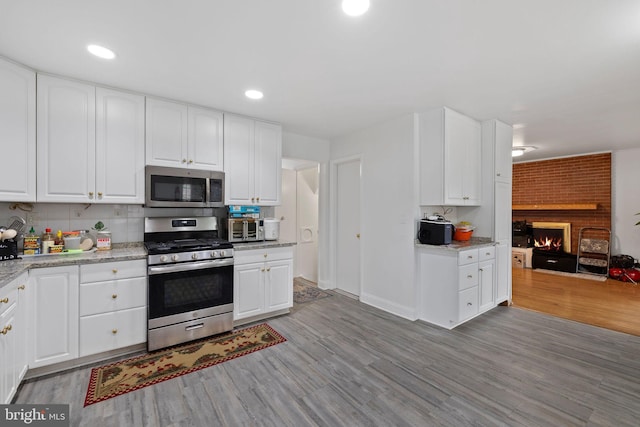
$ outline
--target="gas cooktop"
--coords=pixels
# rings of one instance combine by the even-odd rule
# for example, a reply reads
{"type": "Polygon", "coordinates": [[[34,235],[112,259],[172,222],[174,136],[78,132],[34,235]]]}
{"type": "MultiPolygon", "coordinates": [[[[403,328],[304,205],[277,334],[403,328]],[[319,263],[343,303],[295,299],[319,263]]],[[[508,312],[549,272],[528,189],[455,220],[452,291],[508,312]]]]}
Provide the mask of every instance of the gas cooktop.
{"type": "Polygon", "coordinates": [[[183,252],[196,251],[220,249],[228,249],[233,248],[232,244],[226,240],[217,238],[207,239],[183,239],[158,242],[145,242],[145,246],[147,250],[148,254],[172,253],[183,252]]]}

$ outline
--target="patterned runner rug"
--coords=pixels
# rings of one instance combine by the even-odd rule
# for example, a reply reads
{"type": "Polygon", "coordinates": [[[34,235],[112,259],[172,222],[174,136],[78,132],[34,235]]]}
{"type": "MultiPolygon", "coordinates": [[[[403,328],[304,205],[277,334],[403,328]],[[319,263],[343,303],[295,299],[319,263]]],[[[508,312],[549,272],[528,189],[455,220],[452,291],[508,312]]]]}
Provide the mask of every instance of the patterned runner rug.
{"type": "Polygon", "coordinates": [[[96,368],[92,369],[84,407],[123,394],[227,361],[287,341],[284,337],[265,323],[256,326],[161,350],[96,368]]]}

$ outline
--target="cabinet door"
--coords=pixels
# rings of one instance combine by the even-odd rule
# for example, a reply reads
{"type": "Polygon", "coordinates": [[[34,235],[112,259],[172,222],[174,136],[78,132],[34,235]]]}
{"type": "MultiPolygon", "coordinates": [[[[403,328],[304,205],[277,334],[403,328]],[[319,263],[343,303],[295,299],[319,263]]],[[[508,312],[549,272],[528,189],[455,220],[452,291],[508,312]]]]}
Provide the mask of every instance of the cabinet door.
{"type": "Polygon", "coordinates": [[[80,348],[79,353],[80,357],[117,349],[145,342],[147,337],[147,316],[146,307],[135,308],[102,314],[83,317],[80,320],[80,348]]]}
{"type": "Polygon", "coordinates": [[[511,283],[512,279],[511,274],[511,246],[510,241],[498,241],[496,248],[496,296],[495,298],[496,304],[511,300],[511,283]]]}
{"type": "Polygon", "coordinates": [[[473,120],[469,125],[469,136],[466,147],[464,161],[463,173],[464,205],[476,206],[481,204],[482,173],[481,136],[481,124],[473,120]]]}
{"type": "Polygon", "coordinates": [[[0,147],[5,155],[10,155],[11,161],[5,162],[0,170],[0,201],[23,202],[36,202],[36,82],[35,72],[18,66],[0,59],[0,114],[0,147]]]}
{"type": "Polygon", "coordinates": [[[186,105],[152,98],[146,98],[146,165],[152,165],[174,167],[187,167],[188,121],[188,109],[186,105]]]}
{"type": "Polygon", "coordinates": [[[451,110],[445,108],[444,143],[444,152],[445,172],[444,182],[445,188],[444,193],[445,199],[443,203],[453,205],[478,205],[480,201],[481,167],[481,127],[480,123],[468,117],[451,110]]]}
{"type": "Polygon", "coordinates": [[[15,347],[17,382],[18,384],[24,377],[28,369],[29,359],[27,349],[28,343],[27,336],[28,312],[29,314],[28,303],[29,292],[28,275],[26,271],[14,281],[16,287],[18,291],[18,302],[16,318],[16,325],[14,329],[17,333],[15,338],[16,340],[15,347]]]}
{"type": "Polygon", "coordinates": [[[140,204],[144,203],[145,129],[145,97],[102,88],[96,88],[96,150],[95,167],[96,175],[95,202],[140,204]]]}
{"type": "Polygon", "coordinates": [[[494,289],[495,281],[494,260],[489,261],[480,262],[478,268],[479,274],[479,311],[482,312],[491,309],[494,305],[494,289]]]}
{"type": "Polygon", "coordinates": [[[48,202],[65,202],[86,203],[95,201],[93,194],[95,187],[95,88],[89,85],[38,74],[37,83],[37,158],[38,162],[37,185],[37,200],[48,202]]]}
{"type": "Polygon", "coordinates": [[[264,263],[254,263],[256,264],[238,265],[234,265],[234,320],[236,320],[264,313],[265,296],[264,285],[264,272],[265,268],[264,263]]]}
{"type": "Polygon", "coordinates": [[[500,182],[511,183],[512,181],[512,155],[513,133],[512,127],[504,123],[495,120],[495,180],[500,182]]]}
{"type": "Polygon", "coordinates": [[[18,331],[14,329],[16,322],[17,300],[0,315],[0,373],[0,402],[3,404],[9,404],[17,388],[17,378],[16,373],[17,369],[16,358],[16,339],[18,331]]]}
{"type": "Polygon", "coordinates": [[[256,173],[255,182],[256,203],[260,205],[279,205],[281,197],[281,178],[282,164],[281,160],[282,140],[281,126],[274,124],[256,121],[255,124],[255,168],[256,173]]]}
{"type": "Polygon", "coordinates": [[[188,166],[199,169],[223,171],[223,114],[217,111],[190,106],[188,108],[188,118],[189,122],[188,131],[188,166]]]}
{"type": "Polygon", "coordinates": [[[36,269],[30,271],[29,334],[29,350],[30,368],[34,368],[74,359],[78,357],[78,299],[79,277],[77,266],[60,267],[36,269]]]}
{"type": "Polygon", "coordinates": [[[502,241],[507,240],[511,241],[512,237],[512,187],[511,183],[500,181],[496,181],[494,184],[494,239],[497,241],[502,241]]]}
{"type": "Polygon", "coordinates": [[[293,271],[292,260],[284,260],[282,261],[274,261],[266,263],[266,287],[265,285],[266,296],[265,311],[274,311],[288,308],[293,305],[293,271]]]}
{"type": "Polygon", "coordinates": [[[225,181],[225,205],[240,204],[255,204],[255,191],[254,184],[255,180],[254,159],[254,121],[246,118],[230,115],[224,115],[224,151],[225,181]]]}

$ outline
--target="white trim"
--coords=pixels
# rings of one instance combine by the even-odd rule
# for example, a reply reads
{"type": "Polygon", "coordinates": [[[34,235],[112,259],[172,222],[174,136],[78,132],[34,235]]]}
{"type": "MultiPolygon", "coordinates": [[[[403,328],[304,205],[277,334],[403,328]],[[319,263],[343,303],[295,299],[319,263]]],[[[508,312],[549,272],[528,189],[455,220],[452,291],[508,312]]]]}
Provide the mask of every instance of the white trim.
{"type": "Polygon", "coordinates": [[[416,307],[400,305],[367,293],[362,293],[360,297],[361,302],[387,312],[409,320],[414,321],[418,319],[416,307]]]}
{"type": "MultiPolygon", "coordinates": [[[[530,160],[516,161],[511,162],[515,165],[516,164],[536,162],[551,160],[571,158],[596,155],[605,154],[612,154],[614,151],[608,150],[606,151],[601,151],[588,153],[574,154],[560,156],[554,157],[534,159],[530,160]]],[[[517,146],[512,148],[518,148],[517,146]]]]}

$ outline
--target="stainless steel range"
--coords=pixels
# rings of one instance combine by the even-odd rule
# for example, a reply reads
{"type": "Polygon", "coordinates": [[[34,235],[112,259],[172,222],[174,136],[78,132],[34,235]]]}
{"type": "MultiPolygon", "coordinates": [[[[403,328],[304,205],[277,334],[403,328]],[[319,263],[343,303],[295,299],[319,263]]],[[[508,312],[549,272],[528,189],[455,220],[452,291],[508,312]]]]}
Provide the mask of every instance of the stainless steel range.
{"type": "Polygon", "coordinates": [[[216,217],[195,217],[193,218],[145,218],[144,242],[148,253],[148,350],[150,351],[228,331],[233,327],[233,245],[218,236],[218,222],[216,217]]]}

